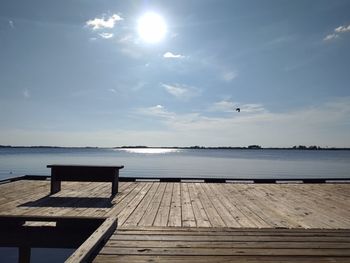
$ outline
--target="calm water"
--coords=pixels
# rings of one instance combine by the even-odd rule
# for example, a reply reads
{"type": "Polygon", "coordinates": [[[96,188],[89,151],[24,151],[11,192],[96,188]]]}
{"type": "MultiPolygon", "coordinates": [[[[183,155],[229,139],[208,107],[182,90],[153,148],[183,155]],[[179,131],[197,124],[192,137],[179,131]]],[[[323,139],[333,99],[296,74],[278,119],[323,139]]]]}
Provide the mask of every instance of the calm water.
{"type": "Polygon", "coordinates": [[[207,177],[244,178],[282,178],[350,177],[350,151],[309,151],[287,150],[238,150],[182,149],[177,150],[171,149],[51,149],[47,148],[37,149],[23,148],[11,149],[0,148],[0,179],[22,175],[49,175],[50,171],[45,165],[50,164],[87,164],[110,165],[124,165],[125,167],[121,172],[121,176],[148,177],[207,177]]]}

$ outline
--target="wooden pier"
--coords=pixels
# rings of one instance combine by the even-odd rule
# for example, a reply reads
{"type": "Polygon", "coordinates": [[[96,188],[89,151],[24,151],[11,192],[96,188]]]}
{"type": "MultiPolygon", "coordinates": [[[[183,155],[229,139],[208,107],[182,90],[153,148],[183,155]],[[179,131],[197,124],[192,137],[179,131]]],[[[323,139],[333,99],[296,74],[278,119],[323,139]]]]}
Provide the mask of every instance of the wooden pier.
{"type": "Polygon", "coordinates": [[[98,218],[118,217],[118,228],[94,260],[98,262],[173,262],[287,262],[350,262],[350,184],[333,183],[315,184],[265,184],[178,182],[120,182],[118,195],[110,197],[110,184],[102,182],[62,182],[62,191],[50,196],[50,180],[18,180],[0,184],[0,215],[9,216],[81,217],[98,218]]]}

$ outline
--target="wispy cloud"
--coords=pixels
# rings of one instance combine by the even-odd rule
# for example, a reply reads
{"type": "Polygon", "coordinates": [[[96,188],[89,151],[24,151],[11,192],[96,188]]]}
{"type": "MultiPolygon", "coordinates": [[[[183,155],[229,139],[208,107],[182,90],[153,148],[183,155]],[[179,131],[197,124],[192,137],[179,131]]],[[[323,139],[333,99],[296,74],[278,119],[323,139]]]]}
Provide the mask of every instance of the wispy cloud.
{"type": "Polygon", "coordinates": [[[30,92],[28,89],[24,89],[22,95],[23,93],[23,97],[27,99],[31,97],[30,92]]]}
{"type": "Polygon", "coordinates": [[[216,146],[220,145],[227,146],[246,146],[252,144],[258,144],[264,146],[274,146],[313,145],[343,147],[350,147],[350,135],[349,131],[350,125],[349,117],[350,113],[350,97],[319,104],[313,107],[301,108],[287,112],[279,113],[266,112],[254,114],[234,114],[224,117],[210,117],[195,113],[177,113],[169,111],[162,105],[157,105],[132,111],[132,116],[141,120],[148,118],[154,121],[153,129],[129,129],[125,128],[108,130],[96,129],[84,129],[77,131],[47,130],[39,128],[31,130],[25,129],[6,129],[0,126],[1,134],[1,140],[2,144],[26,145],[29,141],[33,145],[56,145],[58,141],[61,146],[78,146],[95,145],[109,147],[119,145],[155,145],[166,146],[170,145],[179,146],[197,145],[216,146]]]}
{"type": "Polygon", "coordinates": [[[113,37],[115,35],[112,33],[104,33],[106,32],[98,34],[101,35],[99,36],[105,39],[109,39],[113,37]]]}
{"type": "Polygon", "coordinates": [[[247,104],[243,103],[234,102],[229,100],[222,100],[217,102],[216,102],[211,105],[208,110],[210,111],[221,112],[234,112],[236,108],[240,108],[240,110],[241,114],[246,113],[258,113],[267,112],[267,111],[262,104],[252,103],[247,104]]]}
{"type": "Polygon", "coordinates": [[[238,105],[238,104],[228,100],[223,100],[216,102],[212,104],[209,108],[209,111],[226,112],[233,112],[238,105]]]}
{"type": "Polygon", "coordinates": [[[238,76],[238,73],[235,71],[227,71],[222,74],[222,79],[227,82],[230,82],[238,76]]]}
{"type": "Polygon", "coordinates": [[[336,28],[335,28],[333,33],[327,35],[323,40],[325,41],[329,41],[334,40],[340,37],[340,35],[344,34],[345,33],[350,32],[350,25],[346,26],[347,25],[344,25],[340,26],[336,28]]]}
{"type": "Polygon", "coordinates": [[[113,88],[109,88],[111,89],[108,89],[108,91],[113,93],[117,93],[117,90],[113,88]]]}
{"type": "Polygon", "coordinates": [[[123,36],[118,39],[118,42],[121,43],[127,43],[133,41],[133,36],[131,34],[127,34],[123,36]]]}
{"type": "Polygon", "coordinates": [[[191,98],[200,94],[200,90],[197,88],[181,84],[172,84],[174,85],[166,84],[161,84],[161,85],[168,93],[177,98],[180,99],[186,100],[191,98]]]}
{"type": "Polygon", "coordinates": [[[116,14],[111,15],[113,16],[107,17],[103,16],[102,18],[95,18],[87,21],[85,25],[95,30],[107,28],[109,28],[110,29],[115,27],[116,22],[124,20],[122,17],[116,14]]]}
{"type": "Polygon", "coordinates": [[[143,115],[147,115],[160,118],[164,118],[168,120],[173,118],[174,116],[175,118],[175,113],[170,112],[165,109],[165,107],[159,104],[154,106],[142,108],[137,109],[137,111],[136,112],[141,114],[143,115]]]}
{"type": "Polygon", "coordinates": [[[167,52],[163,54],[163,57],[166,58],[184,58],[186,57],[180,54],[175,54],[171,52],[167,52]]]}
{"type": "Polygon", "coordinates": [[[329,41],[335,39],[339,37],[339,35],[335,34],[330,34],[326,36],[323,40],[325,41],[329,41]]]}
{"type": "Polygon", "coordinates": [[[340,33],[349,32],[350,30],[350,25],[346,26],[340,26],[335,29],[335,32],[340,33]]]}
{"type": "Polygon", "coordinates": [[[15,28],[14,23],[12,20],[7,21],[9,22],[9,26],[13,29],[15,28]]]}
{"type": "MultiPolygon", "coordinates": [[[[310,145],[333,146],[344,147],[344,143],[350,140],[347,130],[350,124],[348,118],[350,111],[350,98],[343,98],[315,106],[282,113],[275,113],[264,110],[260,104],[244,104],[248,111],[255,111],[254,114],[234,114],[222,117],[212,117],[203,115],[203,113],[177,113],[169,111],[161,105],[143,109],[137,112],[159,120],[167,129],[162,131],[164,137],[167,133],[171,134],[172,139],[171,144],[186,144],[191,145],[195,144],[208,145],[249,145],[253,141],[266,146],[288,146],[301,144],[310,145]]],[[[221,103],[221,105],[233,106],[230,103],[221,103]]],[[[170,141],[164,143],[169,145],[170,141]]]]}

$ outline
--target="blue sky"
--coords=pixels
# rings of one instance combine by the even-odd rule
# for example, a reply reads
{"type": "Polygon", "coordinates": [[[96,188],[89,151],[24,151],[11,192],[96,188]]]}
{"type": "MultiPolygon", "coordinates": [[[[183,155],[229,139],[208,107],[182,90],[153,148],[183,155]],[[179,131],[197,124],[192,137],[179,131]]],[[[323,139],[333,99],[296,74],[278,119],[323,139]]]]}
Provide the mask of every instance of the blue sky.
{"type": "Polygon", "coordinates": [[[265,146],[277,146],[310,145],[350,147],[350,2],[337,0],[304,1],[300,0],[254,0],[140,1],[29,1],[3,0],[0,4],[0,144],[25,145],[94,146],[146,145],[155,146],[243,146],[254,144],[265,146]],[[165,22],[167,30],[162,40],[155,43],[148,43],[141,38],[137,30],[138,20],[147,12],[157,13],[165,22]],[[240,113],[235,111],[236,106],[242,108],[240,113]]]}

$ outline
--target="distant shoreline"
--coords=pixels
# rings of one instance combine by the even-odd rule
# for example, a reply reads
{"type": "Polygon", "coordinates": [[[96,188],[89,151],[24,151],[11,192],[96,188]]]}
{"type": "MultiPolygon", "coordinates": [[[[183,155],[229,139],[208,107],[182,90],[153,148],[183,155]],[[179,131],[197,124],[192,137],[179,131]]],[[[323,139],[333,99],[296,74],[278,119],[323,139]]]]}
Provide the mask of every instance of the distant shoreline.
{"type": "Polygon", "coordinates": [[[93,147],[89,146],[81,147],[75,147],[53,146],[20,146],[4,145],[0,145],[0,149],[3,148],[9,148],[36,149],[129,149],[143,149],[147,148],[154,149],[198,149],[229,150],[233,149],[246,150],[287,150],[343,150],[350,150],[350,148],[344,147],[331,147],[309,146],[304,146],[302,145],[290,147],[262,147],[258,145],[250,145],[245,147],[237,146],[239,147],[233,146],[219,146],[215,147],[195,146],[179,146],[181,147],[173,146],[128,146],[106,147],[93,147]]]}

